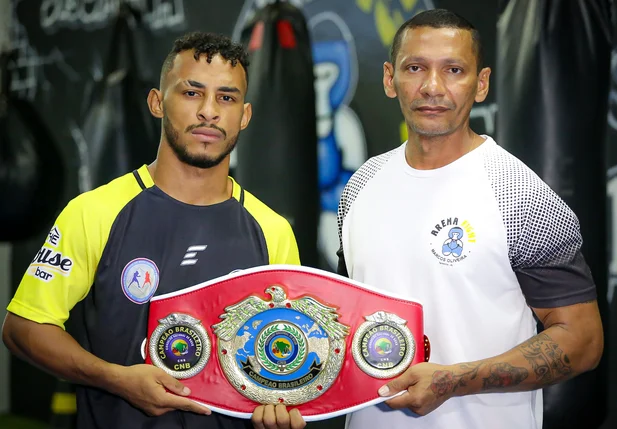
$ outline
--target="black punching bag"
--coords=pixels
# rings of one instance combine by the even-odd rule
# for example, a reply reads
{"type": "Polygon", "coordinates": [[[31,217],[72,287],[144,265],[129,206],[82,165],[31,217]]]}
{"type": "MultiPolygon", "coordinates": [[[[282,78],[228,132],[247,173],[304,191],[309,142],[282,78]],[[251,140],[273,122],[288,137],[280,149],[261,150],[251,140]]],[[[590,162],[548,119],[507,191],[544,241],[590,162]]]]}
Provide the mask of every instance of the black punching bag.
{"type": "Polygon", "coordinates": [[[88,183],[86,187],[92,189],[104,184],[117,177],[155,159],[160,136],[160,123],[149,112],[146,100],[150,89],[157,86],[143,78],[138,55],[141,50],[136,48],[138,28],[131,22],[140,23],[141,16],[127,4],[122,4],[114,27],[112,40],[102,80],[95,86],[81,129],[81,135],[88,150],[86,161],[88,183]],[[134,32],[130,27],[136,27],[134,32]]]}
{"type": "Polygon", "coordinates": [[[17,98],[9,92],[10,84],[10,75],[8,68],[10,56],[7,52],[0,55],[0,241],[17,241],[26,240],[37,236],[50,227],[61,203],[64,190],[65,166],[58,147],[46,125],[34,107],[29,101],[17,98]]]}
{"type": "MultiPolygon", "coordinates": [[[[608,0],[511,0],[502,2],[498,25],[498,142],[528,165],[559,194],[578,216],[584,241],[583,253],[590,266],[598,290],[598,300],[607,338],[607,275],[605,141],[611,46],[610,4],[608,0]]],[[[598,368],[568,381],[544,389],[544,429],[597,429],[606,417],[607,397],[607,362],[605,354],[598,368]]]]}
{"type": "Polygon", "coordinates": [[[237,166],[234,173],[240,184],[289,221],[295,233],[299,248],[302,264],[315,267],[317,263],[317,233],[318,217],[317,138],[313,65],[311,47],[305,18],[299,9],[285,2],[276,2],[261,9],[244,30],[242,39],[249,52],[250,59],[247,101],[253,105],[253,115],[250,124],[241,134],[237,148],[237,166]]]}

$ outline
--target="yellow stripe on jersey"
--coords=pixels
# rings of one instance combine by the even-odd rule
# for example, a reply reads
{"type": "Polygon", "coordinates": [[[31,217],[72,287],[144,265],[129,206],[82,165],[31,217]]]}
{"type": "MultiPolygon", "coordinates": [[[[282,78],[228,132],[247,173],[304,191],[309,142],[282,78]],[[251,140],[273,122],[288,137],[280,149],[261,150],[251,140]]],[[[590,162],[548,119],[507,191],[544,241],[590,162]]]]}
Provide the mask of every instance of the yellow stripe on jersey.
{"type": "MultiPolygon", "coordinates": [[[[255,219],[261,227],[266,241],[270,264],[281,264],[300,265],[300,259],[296,239],[290,224],[285,218],[278,214],[250,193],[244,189],[244,206],[255,219]]],[[[233,197],[240,200],[240,187],[234,180],[233,193],[233,197]]]]}
{"type": "MultiPolygon", "coordinates": [[[[56,325],[64,329],[64,324],[68,318],[70,310],[89,293],[103,250],[106,245],[113,222],[122,208],[142,191],[133,174],[129,173],[118,178],[103,186],[82,194],[71,200],[58,217],[49,235],[26,272],[7,310],[20,316],[36,322],[56,325]]],[[[139,173],[146,187],[152,186],[153,182],[145,165],[139,169],[139,173]]]]}

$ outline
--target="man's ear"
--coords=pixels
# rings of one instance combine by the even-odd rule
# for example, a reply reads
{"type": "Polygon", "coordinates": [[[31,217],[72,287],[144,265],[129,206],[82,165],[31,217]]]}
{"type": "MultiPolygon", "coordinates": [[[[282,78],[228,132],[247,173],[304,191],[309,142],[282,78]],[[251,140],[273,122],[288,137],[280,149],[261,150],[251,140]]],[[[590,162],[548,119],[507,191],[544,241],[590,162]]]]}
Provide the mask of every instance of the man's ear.
{"type": "Polygon", "coordinates": [[[397,95],[394,84],[394,69],[393,65],[389,62],[385,62],[383,66],[383,83],[385,94],[390,98],[396,98],[397,95]]]}
{"type": "Polygon", "coordinates": [[[478,78],[477,92],[475,98],[475,102],[479,103],[483,102],[487,97],[489,90],[489,85],[491,70],[489,67],[484,67],[480,72],[478,78]]]}
{"type": "Polygon", "coordinates": [[[161,91],[153,87],[149,92],[147,100],[148,106],[150,111],[153,116],[160,119],[164,117],[163,106],[163,100],[161,91]]]}
{"type": "Polygon", "coordinates": [[[248,125],[252,117],[252,105],[249,103],[245,103],[244,106],[244,110],[241,122],[241,130],[244,130],[248,125]]]}

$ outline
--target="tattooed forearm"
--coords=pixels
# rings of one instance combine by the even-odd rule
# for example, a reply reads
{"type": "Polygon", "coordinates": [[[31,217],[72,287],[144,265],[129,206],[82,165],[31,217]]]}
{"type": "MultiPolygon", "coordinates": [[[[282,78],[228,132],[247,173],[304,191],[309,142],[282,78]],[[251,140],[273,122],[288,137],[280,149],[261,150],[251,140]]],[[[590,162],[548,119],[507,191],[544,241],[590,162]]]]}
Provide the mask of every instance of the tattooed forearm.
{"type": "Polygon", "coordinates": [[[515,386],[521,383],[527,378],[529,374],[527,369],[520,367],[514,367],[507,363],[497,363],[490,366],[489,371],[489,376],[484,378],[483,379],[483,390],[489,390],[495,388],[500,388],[504,387],[515,386]]]}
{"type": "Polygon", "coordinates": [[[437,397],[441,397],[450,393],[454,392],[461,387],[465,387],[470,380],[474,380],[477,376],[481,364],[476,365],[462,364],[459,367],[462,372],[456,372],[444,370],[436,371],[433,373],[432,382],[429,387],[434,392],[437,397]]]}
{"type": "Polygon", "coordinates": [[[555,341],[545,333],[541,333],[519,346],[519,350],[531,365],[536,375],[536,380],[539,384],[546,385],[557,382],[569,375],[572,371],[570,360],[555,341]]]}

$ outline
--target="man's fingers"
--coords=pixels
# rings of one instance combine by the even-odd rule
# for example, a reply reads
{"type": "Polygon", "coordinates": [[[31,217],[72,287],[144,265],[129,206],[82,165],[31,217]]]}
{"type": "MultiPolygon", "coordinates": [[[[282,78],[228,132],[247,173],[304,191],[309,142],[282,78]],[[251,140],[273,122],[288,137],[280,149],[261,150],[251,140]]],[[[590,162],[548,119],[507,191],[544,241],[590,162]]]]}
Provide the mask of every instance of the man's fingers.
{"type": "Polygon", "coordinates": [[[265,407],[264,405],[259,405],[254,411],[251,419],[254,427],[256,429],[265,429],[264,423],[263,422],[265,407]]]}
{"type": "Polygon", "coordinates": [[[210,415],[212,410],[189,399],[177,396],[167,393],[165,403],[161,406],[168,407],[172,407],[175,409],[187,411],[192,412],[199,414],[203,414],[210,415]]]}
{"type": "Polygon", "coordinates": [[[291,429],[303,429],[306,425],[306,423],[300,413],[299,410],[294,408],[289,413],[290,421],[291,425],[291,429]]]}
{"type": "Polygon", "coordinates": [[[277,429],[276,415],[274,406],[272,405],[266,405],[264,411],[264,415],[263,420],[265,428],[270,429],[277,429]]]}
{"type": "Polygon", "coordinates": [[[378,390],[378,394],[383,397],[388,397],[396,394],[402,391],[406,390],[409,385],[408,378],[405,373],[404,374],[395,379],[391,381],[387,384],[383,386],[378,390]]]}
{"type": "Polygon", "coordinates": [[[287,411],[286,406],[282,404],[277,404],[275,408],[276,421],[277,429],[290,429],[290,416],[287,411]]]}
{"type": "Polygon", "coordinates": [[[162,374],[159,380],[166,389],[173,393],[177,395],[186,396],[191,393],[190,389],[183,384],[179,381],[161,370],[162,374]]]}
{"type": "Polygon", "coordinates": [[[393,398],[385,402],[388,406],[394,409],[400,409],[409,407],[409,402],[411,398],[408,391],[404,391],[400,393],[402,394],[397,395],[393,398]]]}

